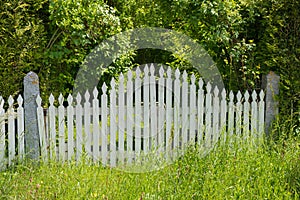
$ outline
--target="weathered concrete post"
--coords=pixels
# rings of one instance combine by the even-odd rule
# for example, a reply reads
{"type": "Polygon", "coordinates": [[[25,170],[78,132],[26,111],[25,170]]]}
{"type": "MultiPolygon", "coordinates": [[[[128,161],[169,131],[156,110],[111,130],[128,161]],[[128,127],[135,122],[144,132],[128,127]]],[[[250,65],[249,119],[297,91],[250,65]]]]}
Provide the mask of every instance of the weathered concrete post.
{"type": "Polygon", "coordinates": [[[264,77],[263,82],[263,87],[265,90],[266,97],[265,98],[266,105],[265,108],[266,109],[265,116],[265,130],[267,135],[269,135],[272,124],[278,114],[278,101],[277,97],[279,93],[279,85],[280,77],[273,72],[271,71],[269,74],[264,77]]]}
{"type": "Polygon", "coordinates": [[[37,74],[33,72],[29,72],[24,78],[24,100],[25,134],[25,148],[26,156],[30,159],[34,160],[38,160],[40,155],[39,140],[38,126],[37,115],[37,107],[36,100],[37,96],[39,93],[39,80],[37,74]]]}

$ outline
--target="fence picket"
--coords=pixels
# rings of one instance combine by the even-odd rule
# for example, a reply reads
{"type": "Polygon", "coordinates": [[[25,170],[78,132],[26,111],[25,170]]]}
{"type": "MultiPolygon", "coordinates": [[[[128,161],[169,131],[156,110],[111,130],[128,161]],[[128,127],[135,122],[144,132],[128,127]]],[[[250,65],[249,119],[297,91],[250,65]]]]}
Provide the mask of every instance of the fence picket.
{"type": "Polygon", "coordinates": [[[115,79],[113,78],[111,82],[110,101],[110,140],[110,163],[112,167],[116,166],[116,160],[117,162],[116,153],[116,130],[117,132],[116,126],[117,128],[116,116],[117,112],[116,111],[116,96],[115,83],[115,79]]]}
{"type": "Polygon", "coordinates": [[[73,98],[71,94],[69,94],[67,99],[68,103],[67,110],[67,126],[68,134],[67,143],[67,147],[68,151],[67,152],[68,160],[70,161],[72,158],[74,154],[74,128],[73,121],[74,113],[74,109],[72,103],[73,105],[73,98]]]}
{"type": "Polygon", "coordinates": [[[223,143],[226,142],[226,126],[227,122],[226,124],[227,118],[227,108],[226,91],[224,87],[221,93],[221,104],[220,113],[221,111],[220,118],[221,116],[220,124],[221,138],[223,143]]]}
{"type": "Polygon", "coordinates": [[[232,91],[230,91],[229,96],[228,113],[228,136],[231,138],[233,134],[234,130],[234,115],[235,111],[234,106],[234,95],[232,91]]]}
{"type": "Polygon", "coordinates": [[[98,161],[100,155],[99,148],[99,108],[98,91],[96,87],[95,87],[93,91],[93,103],[92,101],[93,106],[92,115],[93,133],[93,138],[92,142],[93,148],[92,147],[93,153],[93,160],[94,162],[98,161]]]}
{"type": "Polygon", "coordinates": [[[56,153],[56,117],[55,113],[54,100],[55,100],[53,95],[51,94],[50,93],[49,102],[50,106],[49,107],[49,127],[50,139],[49,143],[50,149],[50,159],[56,159],[58,158],[56,153]]]}
{"type": "Polygon", "coordinates": [[[219,128],[220,120],[219,122],[220,113],[219,109],[220,105],[219,98],[219,90],[217,86],[214,88],[213,95],[213,125],[213,139],[212,139],[215,143],[219,138],[219,128]]]}
{"type": "Polygon", "coordinates": [[[150,117],[149,119],[150,111],[150,100],[149,96],[150,92],[150,84],[149,73],[149,69],[148,65],[145,65],[144,72],[144,77],[143,82],[144,80],[143,94],[143,98],[144,114],[143,118],[144,124],[143,130],[144,148],[144,152],[147,153],[150,149],[150,117]]]}
{"type": "Polygon", "coordinates": [[[249,136],[249,126],[250,128],[249,119],[249,113],[250,109],[249,98],[250,97],[248,91],[246,91],[244,95],[245,100],[244,103],[244,107],[243,112],[244,110],[243,117],[243,131],[244,137],[246,140],[249,136]]]}
{"type": "MultiPolygon", "coordinates": [[[[21,161],[22,159],[23,161],[25,152],[24,143],[24,108],[22,107],[23,101],[23,99],[21,95],[19,95],[17,99],[18,104],[17,113],[17,117],[18,137],[18,154],[21,161]]],[[[1,133],[1,127],[0,129],[0,135],[1,133]]],[[[1,124],[1,120],[0,118],[0,122],[1,124]]],[[[1,101],[0,103],[1,105],[1,101]]]]}
{"type": "Polygon", "coordinates": [[[65,161],[65,155],[66,151],[65,148],[65,118],[63,102],[64,98],[63,98],[62,94],[60,94],[58,100],[59,104],[58,109],[58,119],[59,137],[59,160],[61,161],[65,161]]]}
{"type": "Polygon", "coordinates": [[[165,149],[164,150],[165,144],[165,130],[164,126],[165,122],[165,111],[164,104],[165,94],[164,96],[165,84],[164,71],[163,67],[160,67],[159,71],[159,75],[158,88],[158,108],[159,112],[158,113],[158,132],[157,130],[158,136],[159,152],[162,153],[165,149]]]}
{"type": "Polygon", "coordinates": [[[237,94],[236,112],[236,132],[237,136],[241,136],[242,122],[242,95],[240,91],[237,94]]]}
{"type": "Polygon", "coordinates": [[[8,99],[8,102],[9,106],[7,111],[8,117],[8,164],[11,165],[12,165],[12,163],[15,158],[15,133],[14,116],[14,110],[13,106],[14,100],[12,96],[10,95],[8,99]]]}
{"type": "Polygon", "coordinates": [[[252,96],[251,107],[251,134],[253,137],[254,135],[256,139],[257,138],[258,128],[258,124],[256,123],[258,123],[257,119],[258,121],[257,102],[257,94],[255,90],[252,93],[251,98],[252,96]]]}
{"type": "Polygon", "coordinates": [[[259,95],[260,96],[259,107],[259,120],[258,129],[259,137],[261,138],[263,135],[264,130],[264,126],[265,120],[264,122],[265,116],[265,106],[264,97],[265,95],[263,90],[262,89],[259,95]]]}
{"type": "Polygon", "coordinates": [[[197,117],[197,122],[198,134],[197,136],[198,140],[198,144],[201,145],[202,145],[203,141],[203,137],[205,128],[204,123],[204,112],[205,114],[204,105],[205,97],[204,93],[203,86],[204,83],[202,79],[200,79],[198,85],[199,83],[198,95],[198,99],[197,97],[198,103],[197,101],[198,106],[197,117]]]}
{"type": "Polygon", "coordinates": [[[151,133],[150,147],[151,149],[156,150],[157,144],[157,139],[158,135],[157,130],[157,115],[156,96],[156,85],[154,73],[155,72],[155,68],[153,64],[151,64],[150,67],[150,116],[151,114],[150,123],[150,135],[151,133]]]}
{"type": "Polygon", "coordinates": [[[81,93],[77,93],[76,100],[76,106],[75,110],[76,116],[75,115],[76,119],[76,161],[79,162],[81,158],[82,150],[83,137],[82,132],[82,117],[83,109],[81,104],[81,100],[82,98],[80,94],[81,93]]]}
{"type": "Polygon", "coordinates": [[[119,77],[119,81],[118,100],[118,154],[119,152],[118,156],[120,163],[123,164],[124,162],[124,153],[125,151],[124,146],[125,138],[124,140],[125,130],[125,101],[124,82],[124,77],[122,73],[121,73],[119,77]]]}
{"type": "Polygon", "coordinates": [[[5,132],[6,134],[5,125],[5,113],[4,104],[4,100],[2,96],[0,96],[0,161],[3,161],[1,162],[0,163],[0,169],[3,169],[6,164],[5,157],[5,152],[6,148],[5,141],[5,132]]]}
{"type": "MultiPolygon", "coordinates": [[[[135,85],[134,95],[135,97],[135,115],[134,134],[134,141],[135,147],[134,152],[137,154],[139,154],[141,150],[141,122],[142,124],[141,115],[141,79],[140,77],[141,73],[140,68],[137,68],[136,72],[135,85]]],[[[145,120],[147,120],[146,118],[145,120]]]]}
{"type": "Polygon", "coordinates": [[[179,137],[179,139],[182,143],[181,145],[183,149],[187,144],[188,140],[188,119],[189,114],[188,105],[188,88],[187,75],[186,71],[184,71],[182,77],[183,80],[182,85],[182,93],[181,97],[182,105],[182,121],[181,126],[182,128],[181,137],[179,137]]]}
{"type": "Polygon", "coordinates": [[[105,165],[108,163],[107,160],[108,159],[107,154],[107,143],[108,145],[107,138],[107,121],[108,117],[107,112],[107,96],[106,91],[107,93],[107,87],[105,83],[102,86],[101,104],[101,150],[102,164],[105,165]]]}
{"type": "Polygon", "coordinates": [[[90,155],[91,157],[91,146],[92,136],[90,131],[91,121],[90,115],[91,117],[90,110],[90,96],[89,91],[86,91],[85,96],[84,94],[85,99],[84,108],[84,126],[83,141],[85,148],[85,150],[89,157],[90,155]]]}
{"type": "Polygon", "coordinates": [[[211,85],[209,82],[206,87],[206,93],[205,110],[205,144],[206,146],[210,146],[212,141],[212,98],[211,89],[211,85]]]}
{"type": "MultiPolygon", "coordinates": [[[[169,66],[167,70],[166,90],[166,152],[170,153],[172,149],[172,146],[173,140],[171,136],[172,126],[172,94],[173,96],[172,91],[173,91],[172,87],[171,70],[169,66]]],[[[167,154],[168,160],[170,155],[168,155],[167,154]]]]}
{"type": "MultiPolygon", "coordinates": [[[[181,98],[180,93],[180,72],[178,68],[177,68],[175,72],[174,90],[174,123],[173,121],[174,129],[174,139],[173,137],[174,143],[174,148],[175,152],[177,152],[177,151],[179,147],[180,127],[181,122],[180,119],[180,102],[181,98]]],[[[175,154],[176,157],[176,153],[175,154]]]]}
{"type": "Polygon", "coordinates": [[[189,121],[189,133],[190,133],[189,137],[189,141],[191,142],[195,142],[196,132],[196,114],[197,110],[196,105],[196,88],[195,81],[196,79],[194,74],[193,73],[191,77],[190,92],[190,107],[189,114],[190,112],[189,121]]]}
{"type": "Polygon", "coordinates": [[[133,86],[132,77],[132,73],[130,70],[127,74],[127,112],[126,129],[127,147],[127,161],[128,163],[132,163],[133,155],[133,125],[134,115],[133,117],[134,112],[133,105],[133,86]]]}
{"type": "Polygon", "coordinates": [[[44,116],[43,109],[41,105],[42,100],[40,96],[41,95],[38,95],[36,101],[38,108],[37,106],[37,111],[38,127],[40,139],[41,151],[41,156],[44,162],[48,160],[47,155],[47,146],[45,130],[44,120],[44,116]]]}

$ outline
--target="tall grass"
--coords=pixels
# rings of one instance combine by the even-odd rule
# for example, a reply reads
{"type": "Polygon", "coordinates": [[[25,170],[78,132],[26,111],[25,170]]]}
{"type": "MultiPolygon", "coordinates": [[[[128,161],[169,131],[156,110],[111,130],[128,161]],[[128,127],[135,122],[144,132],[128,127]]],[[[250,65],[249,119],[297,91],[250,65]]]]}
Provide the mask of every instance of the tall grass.
{"type": "Polygon", "coordinates": [[[236,141],[230,145],[218,145],[206,156],[201,155],[198,148],[190,147],[185,154],[173,163],[160,170],[147,173],[129,173],[99,166],[91,165],[70,163],[62,164],[52,162],[38,166],[24,165],[18,165],[0,174],[0,199],[7,199],[216,199],[298,199],[300,190],[300,161],[299,138],[294,137],[280,142],[273,142],[257,147],[252,146],[248,141],[236,141]]]}

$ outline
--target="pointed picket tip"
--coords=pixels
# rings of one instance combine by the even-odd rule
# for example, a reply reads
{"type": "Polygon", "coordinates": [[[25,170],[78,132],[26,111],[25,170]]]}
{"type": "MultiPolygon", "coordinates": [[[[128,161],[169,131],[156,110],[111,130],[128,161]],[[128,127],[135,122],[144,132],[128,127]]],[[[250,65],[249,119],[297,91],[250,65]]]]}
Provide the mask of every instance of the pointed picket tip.
{"type": "Polygon", "coordinates": [[[0,96],[0,108],[3,108],[4,104],[4,100],[2,96],[0,96]]]}
{"type": "Polygon", "coordinates": [[[259,96],[261,101],[263,101],[265,96],[265,94],[263,90],[261,90],[259,96]]]}
{"type": "Polygon", "coordinates": [[[177,78],[178,80],[180,76],[180,72],[178,68],[176,68],[175,73],[176,80],[177,78]]]}
{"type": "Polygon", "coordinates": [[[234,100],[234,94],[232,90],[231,90],[229,94],[229,98],[231,102],[234,100]]]}
{"type": "Polygon", "coordinates": [[[61,106],[63,103],[64,98],[62,94],[60,92],[59,98],[58,96],[58,101],[61,106]]]}
{"type": "Polygon", "coordinates": [[[151,63],[150,68],[150,72],[151,76],[153,76],[155,72],[155,68],[153,63],[151,63]]]}
{"type": "Polygon", "coordinates": [[[147,68],[149,69],[150,68],[149,64],[145,64],[144,68],[148,67],[147,68]]]}
{"type": "Polygon", "coordinates": [[[137,66],[136,73],[136,77],[139,78],[140,78],[141,71],[139,66],[138,68],[137,66]]]}
{"type": "Polygon", "coordinates": [[[148,76],[149,74],[149,68],[147,64],[146,64],[144,68],[144,72],[145,76],[148,76]]]}
{"type": "Polygon", "coordinates": [[[9,106],[13,106],[12,105],[14,101],[13,97],[10,95],[8,99],[8,102],[9,106]]]}
{"type": "Polygon", "coordinates": [[[238,91],[237,95],[237,99],[239,103],[240,102],[242,97],[242,95],[240,91],[238,91]]]}
{"type": "Polygon", "coordinates": [[[122,72],[121,72],[119,76],[119,80],[122,81],[124,80],[124,76],[122,72]]]}
{"type": "Polygon", "coordinates": [[[167,70],[167,74],[168,78],[171,78],[172,74],[172,69],[171,71],[170,65],[167,70]]]}
{"type": "Polygon", "coordinates": [[[39,94],[38,93],[36,100],[37,105],[40,107],[42,102],[42,100],[39,94]]]}
{"type": "Polygon", "coordinates": [[[199,88],[201,88],[202,90],[204,83],[204,82],[202,78],[200,78],[199,81],[199,88]]]}
{"type": "Polygon", "coordinates": [[[195,83],[196,78],[194,74],[195,73],[192,73],[191,78],[191,84],[194,85],[195,83]]]}
{"type": "Polygon", "coordinates": [[[164,76],[164,70],[162,66],[161,66],[159,70],[159,74],[161,78],[162,77],[164,76]]]}
{"type": "Polygon", "coordinates": [[[184,70],[183,75],[184,76],[182,76],[184,81],[187,81],[187,74],[186,70],[184,70]]]}
{"type": "Polygon", "coordinates": [[[81,102],[82,98],[80,93],[78,91],[76,98],[77,104],[81,104],[81,102]]]}
{"type": "Polygon", "coordinates": [[[86,90],[84,97],[85,97],[85,101],[88,102],[90,98],[90,94],[88,90],[86,90]]]}
{"type": "Polygon", "coordinates": [[[103,94],[106,94],[107,88],[107,86],[105,82],[104,83],[102,86],[102,90],[103,94]]]}
{"type": "Polygon", "coordinates": [[[227,99],[226,98],[226,92],[225,88],[223,88],[221,94],[223,100],[227,99]]]}
{"type": "Polygon", "coordinates": [[[124,86],[125,88],[124,83],[124,78],[123,77],[119,77],[119,83],[118,88],[119,86],[119,91],[122,90],[124,90],[124,86]]]}
{"type": "MultiPolygon", "coordinates": [[[[19,107],[21,107],[23,102],[23,99],[21,95],[19,95],[17,99],[17,100],[19,107]]],[[[0,99],[0,101],[1,101],[1,100],[0,99]]]]}
{"type": "Polygon", "coordinates": [[[115,88],[116,83],[114,78],[112,78],[111,83],[110,83],[112,88],[115,88]]]}
{"type": "Polygon", "coordinates": [[[244,95],[245,99],[245,101],[248,101],[250,96],[248,91],[246,91],[244,95]]]}
{"type": "Polygon", "coordinates": [[[144,71],[144,81],[147,82],[149,78],[149,70],[148,66],[145,66],[144,71]]]}
{"type": "Polygon", "coordinates": [[[253,91],[251,96],[253,101],[255,101],[257,98],[257,94],[255,90],[253,91]]]}
{"type": "Polygon", "coordinates": [[[207,93],[210,93],[211,91],[212,86],[211,85],[209,81],[206,86],[207,93]]]}
{"type": "Polygon", "coordinates": [[[93,91],[93,95],[94,99],[97,99],[98,97],[98,92],[99,94],[97,87],[95,87],[93,91]]]}
{"type": "Polygon", "coordinates": [[[127,73],[127,77],[130,82],[132,78],[132,71],[130,69],[127,73]]]}
{"type": "Polygon", "coordinates": [[[51,92],[49,99],[50,106],[51,105],[53,105],[55,100],[55,99],[52,93],[51,92]]]}
{"type": "Polygon", "coordinates": [[[215,86],[214,91],[214,95],[215,97],[219,95],[219,90],[217,86],[215,86]]]}
{"type": "Polygon", "coordinates": [[[71,94],[69,94],[67,98],[68,103],[69,107],[72,103],[73,101],[73,98],[71,94]]]}

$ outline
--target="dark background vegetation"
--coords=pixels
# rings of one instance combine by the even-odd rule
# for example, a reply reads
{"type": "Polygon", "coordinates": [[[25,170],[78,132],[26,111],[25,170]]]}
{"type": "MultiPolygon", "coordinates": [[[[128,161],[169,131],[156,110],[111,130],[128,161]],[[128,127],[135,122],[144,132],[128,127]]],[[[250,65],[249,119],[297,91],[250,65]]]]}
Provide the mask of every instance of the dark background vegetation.
{"type": "MultiPolygon", "coordinates": [[[[22,92],[22,84],[24,75],[30,71],[34,71],[39,75],[42,99],[46,99],[52,92],[56,96],[60,92],[65,95],[72,91],[74,80],[82,62],[87,54],[98,44],[105,39],[120,32],[138,27],[160,27],[175,30],[187,35],[192,38],[204,47],[215,61],[222,75],[226,88],[234,91],[260,89],[262,76],[271,70],[280,75],[280,120],[290,121],[289,129],[297,130],[300,93],[299,69],[300,63],[300,4],[298,0],[167,0],[130,0],[126,1],[112,0],[2,0],[0,6],[0,95],[7,99],[9,95],[15,96],[22,92]]],[[[168,52],[147,49],[133,52],[118,59],[102,77],[106,80],[133,66],[151,62],[163,63],[175,67],[183,68],[187,63],[179,57],[168,52]]],[[[282,130],[279,122],[278,133],[282,130]]]]}

